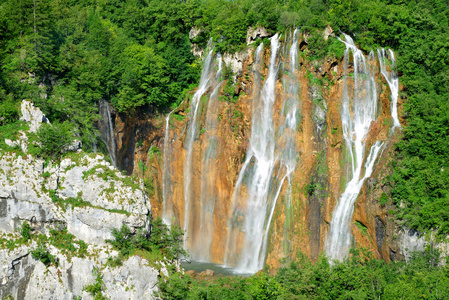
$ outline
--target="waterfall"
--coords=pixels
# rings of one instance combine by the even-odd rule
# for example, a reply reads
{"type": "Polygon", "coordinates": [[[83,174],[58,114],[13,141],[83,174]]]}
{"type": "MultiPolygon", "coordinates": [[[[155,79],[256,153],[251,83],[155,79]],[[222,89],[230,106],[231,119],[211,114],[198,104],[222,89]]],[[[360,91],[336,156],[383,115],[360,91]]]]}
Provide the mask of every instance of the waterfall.
{"type": "Polygon", "coordinates": [[[112,121],[110,110],[112,109],[110,105],[106,100],[102,99],[99,104],[99,112],[102,117],[102,120],[99,127],[100,133],[102,139],[106,145],[111,160],[114,167],[117,167],[117,162],[116,153],[117,153],[112,121]]]}
{"type": "Polygon", "coordinates": [[[259,83],[261,79],[260,69],[262,62],[262,44],[257,48],[254,75],[254,86],[252,98],[253,103],[252,108],[253,112],[249,145],[244,163],[237,180],[232,198],[232,208],[229,222],[225,256],[225,264],[237,265],[237,270],[246,273],[254,273],[263,268],[266,252],[268,233],[275,206],[285,180],[290,184],[290,177],[295,167],[297,154],[295,137],[295,133],[298,121],[298,85],[296,75],[298,31],[295,31],[292,45],[289,52],[290,58],[289,73],[286,88],[286,95],[282,107],[279,128],[276,130],[273,116],[275,112],[273,108],[276,98],[276,83],[279,67],[277,60],[279,47],[279,38],[277,34],[271,38],[271,54],[268,75],[261,90],[259,83]]]}
{"type": "MultiPolygon", "coordinates": [[[[187,152],[185,160],[184,169],[184,225],[183,229],[187,232],[184,236],[184,248],[187,248],[187,239],[191,233],[189,229],[190,222],[192,194],[191,190],[192,178],[193,174],[192,165],[193,145],[198,133],[197,129],[199,120],[198,115],[201,97],[206,93],[211,86],[214,73],[213,54],[213,48],[208,53],[205,59],[202,71],[198,90],[194,94],[191,101],[191,108],[188,127],[184,144],[187,152]]],[[[208,44],[208,48],[211,48],[211,39],[208,44]]]]}
{"type": "Polygon", "coordinates": [[[387,54],[384,48],[377,50],[381,72],[388,84],[390,88],[391,96],[391,113],[393,120],[393,129],[396,127],[401,127],[398,116],[397,104],[398,98],[399,84],[399,80],[395,68],[395,60],[394,53],[390,48],[387,54]],[[388,56],[390,57],[390,61],[388,61],[388,56]],[[387,65],[388,67],[389,70],[387,70],[387,65]]]}
{"type": "Polygon", "coordinates": [[[366,140],[371,124],[376,118],[378,99],[374,75],[374,70],[370,64],[374,59],[374,54],[370,53],[367,61],[361,50],[356,47],[353,41],[348,35],[344,35],[345,39],[346,49],[344,59],[344,73],[345,77],[341,115],[344,139],[351,158],[351,171],[352,177],[340,198],[333,212],[328,236],[325,245],[328,258],[342,260],[348,255],[351,244],[351,223],[354,206],[354,204],[366,178],[371,176],[376,159],[384,143],[378,140],[372,145],[368,156],[365,161],[366,140]],[[348,72],[349,58],[351,52],[353,56],[353,88],[350,88],[349,81],[352,81],[348,72]],[[361,178],[363,169],[365,170],[361,178]]]}
{"type": "MultiPolygon", "coordinates": [[[[275,252],[292,250],[288,247],[288,239],[292,231],[293,209],[292,196],[299,192],[291,186],[298,180],[292,177],[298,173],[299,150],[304,148],[304,154],[315,148],[313,132],[298,132],[302,107],[300,96],[299,31],[295,30],[282,40],[277,33],[271,39],[270,49],[264,49],[262,42],[257,48],[253,56],[248,59],[250,73],[245,73],[248,65],[244,64],[242,75],[248,76],[239,83],[238,90],[251,93],[250,97],[242,97],[238,103],[219,101],[224,66],[220,54],[214,55],[210,41],[206,51],[198,89],[191,98],[187,126],[172,146],[173,132],[170,127],[173,111],[166,117],[162,179],[163,209],[162,215],[165,222],[169,225],[175,215],[185,231],[184,246],[195,260],[220,262],[241,273],[254,273],[263,268],[268,250],[270,227],[276,226],[275,252]],[[246,119],[238,120],[240,128],[237,135],[226,137],[219,130],[227,131],[235,126],[232,111],[251,111],[251,123],[246,119]],[[183,166],[183,174],[175,171],[176,161],[183,166]],[[243,140],[240,133],[249,130],[249,140],[243,140]],[[180,148],[181,140],[185,151],[173,151],[175,146],[180,148]],[[241,148],[246,150],[243,160],[239,158],[241,148]],[[279,211],[282,216],[274,222],[275,212],[279,211]],[[232,149],[231,153],[226,153],[228,145],[232,149]],[[312,139],[305,142],[304,137],[312,139]],[[238,174],[233,172],[239,167],[238,174]]],[[[394,68],[395,61],[392,51],[379,50],[376,58],[373,52],[366,56],[355,45],[351,38],[345,34],[344,41],[346,48],[343,64],[343,79],[336,92],[342,91],[341,109],[334,101],[332,108],[332,116],[340,109],[345,152],[348,158],[347,172],[348,182],[339,198],[333,214],[327,238],[324,246],[330,259],[342,259],[347,256],[351,243],[351,226],[354,204],[366,179],[371,176],[377,159],[384,148],[384,142],[372,135],[385,136],[378,112],[381,106],[379,102],[378,65],[381,73],[389,83],[392,93],[391,97],[393,128],[400,126],[397,115],[397,75],[394,68]]],[[[304,115],[308,118],[320,108],[304,100],[305,108],[304,115]]],[[[323,135],[319,146],[324,152],[326,145],[324,132],[326,117],[322,117],[319,130],[323,135]]],[[[338,156],[334,156],[331,164],[338,163],[338,156]]],[[[309,163],[303,167],[306,173],[309,168],[309,163]]],[[[338,188],[336,181],[330,187],[338,188]]]]}
{"type": "MultiPolygon", "coordinates": [[[[296,133],[299,120],[299,81],[298,74],[299,70],[298,59],[298,46],[299,30],[296,28],[293,34],[291,43],[287,43],[290,47],[288,52],[289,64],[284,64],[283,69],[283,80],[284,94],[282,106],[280,113],[280,124],[277,130],[275,148],[278,167],[270,183],[273,188],[269,195],[268,201],[273,203],[267,204],[271,209],[265,227],[261,258],[265,258],[267,249],[269,227],[273,216],[276,204],[285,182],[287,183],[285,195],[287,201],[286,206],[291,208],[291,191],[292,175],[296,169],[298,151],[297,150],[296,133]]],[[[286,214],[286,218],[290,217],[286,214]]]]}
{"type": "Polygon", "coordinates": [[[281,112],[281,124],[278,130],[276,139],[277,141],[276,145],[279,149],[279,158],[281,165],[280,172],[286,174],[282,177],[281,184],[286,178],[288,181],[289,190],[287,196],[290,201],[291,178],[296,166],[297,149],[296,140],[296,132],[299,121],[299,110],[298,105],[300,100],[299,97],[299,80],[298,76],[299,66],[297,61],[298,59],[298,46],[299,30],[295,29],[292,42],[289,51],[290,64],[284,67],[284,75],[283,79],[284,93],[284,100],[281,112]]]}
{"type": "Polygon", "coordinates": [[[163,205],[162,214],[162,218],[165,224],[171,225],[172,221],[174,217],[173,206],[170,195],[171,191],[171,182],[172,184],[171,175],[171,165],[172,163],[170,147],[170,120],[171,114],[175,111],[173,110],[167,115],[165,125],[164,147],[163,160],[162,187],[163,205]]]}
{"type": "Polygon", "coordinates": [[[210,256],[210,250],[214,226],[214,210],[215,204],[218,198],[214,185],[218,170],[216,164],[216,155],[218,143],[218,134],[217,130],[218,126],[219,102],[218,97],[222,81],[222,59],[220,54],[217,54],[218,68],[213,85],[215,86],[208,101],[204,137],[205,148],[202,155],[201,190],[199,224],[199,235],[190,248],[190,253],[196,258],[202,260],[209,260],[210,256]]]}

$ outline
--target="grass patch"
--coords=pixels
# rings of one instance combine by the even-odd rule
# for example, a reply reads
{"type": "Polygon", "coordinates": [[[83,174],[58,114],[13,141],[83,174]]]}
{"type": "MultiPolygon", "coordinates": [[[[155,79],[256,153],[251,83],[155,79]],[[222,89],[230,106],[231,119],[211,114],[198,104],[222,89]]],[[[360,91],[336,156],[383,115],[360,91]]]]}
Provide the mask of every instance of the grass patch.
{"type": "Polygon", "coordinates": [[[357,226],[364,236],[368,236],[368,231],[367,227],[360,222],[359,221],[355,221],[354,225],[355,224],[357,226]]]}

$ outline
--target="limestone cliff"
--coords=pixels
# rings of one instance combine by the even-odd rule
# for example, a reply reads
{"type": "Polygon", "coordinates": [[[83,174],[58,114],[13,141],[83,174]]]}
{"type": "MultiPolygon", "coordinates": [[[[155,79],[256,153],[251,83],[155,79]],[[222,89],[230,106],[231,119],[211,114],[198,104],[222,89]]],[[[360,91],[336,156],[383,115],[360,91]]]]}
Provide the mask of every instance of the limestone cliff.
{"type": "MultiPolygon", "coordinates": [[[[86,154],[80,151],[65,154],[64,159],[58,163],[51,161],[47,163],[21,151],[28,142],[25,132],[20,140],[9,143],[20,146],[14,152],[0,151],[0,158],[0,295],[1,299],[11,296],[15,299],[72,299],[76,297],[91,300],[92,296],[83,288],[96,282],[96,269],[102,277],[104,288],[103,294],[113,299],[133,298],[138,299],[151,299],[156,288],[159,275],[158,269],[151,267],[145,259],[138,257],[132,257],[124,262],[122,266],[114,268],[106,264],[109,257],[114,257],[119,254],[104,240],[112,238],[111,230],[125,224],[133,230],[148,227],[151,206],[141,180],[124,176],[99,154],[86,154]],[[39,260],[32,257],[31,252],[41,247],[54,256],[57,263],[46,266],[39,260]],[[65,251],[61,245],[54,241],[54,236],[59,232],[74,238],[69,251],[65,251]],[[39,236],[38,240],[23,241],[18,230],[29,223],[33,236],[39,236]],[[78,254],[82,247],[86,251],[78,254]]],[[[36,132],[44,118],[41,111],[25,100],[22,109],[23,118],[30,123],[30,128],[36,132]]]]}

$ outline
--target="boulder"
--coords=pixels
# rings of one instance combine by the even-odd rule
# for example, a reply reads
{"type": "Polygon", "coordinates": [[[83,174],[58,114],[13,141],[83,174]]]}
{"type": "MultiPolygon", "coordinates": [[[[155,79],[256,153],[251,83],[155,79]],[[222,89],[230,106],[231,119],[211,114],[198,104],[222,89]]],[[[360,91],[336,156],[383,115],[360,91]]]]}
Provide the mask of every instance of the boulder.
{"type": "Polygon", "coordinates": [[[249,45],[256,40],[260,38],[270,37],[271,35],[267,30],[266,28],[262,27],[252,28],[254,27],[249,27],[247,31],[247,36],[246,41],[247,45],[249,45]]]}
{"type": "Polygon", "coordinates": [[[21,116],[20,120],[29,123],[30,132],[36,132],[40,127],[42,123],[50,123],[48,120],[39,108],[33,106],[35,105],[30,101],[24,100],[23,100],[21,106],[21,112],[22,116],[21,116]]]}

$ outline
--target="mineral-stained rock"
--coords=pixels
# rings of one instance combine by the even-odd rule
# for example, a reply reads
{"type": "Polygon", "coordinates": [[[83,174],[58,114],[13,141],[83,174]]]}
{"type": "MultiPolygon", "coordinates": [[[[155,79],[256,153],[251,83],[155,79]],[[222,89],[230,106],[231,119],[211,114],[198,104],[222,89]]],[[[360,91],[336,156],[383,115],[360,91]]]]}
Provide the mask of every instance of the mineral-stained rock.
{"type": "MultiPolygon", "coordinates": [[[[345,86],[347,74],[352,74],[354,66],[350,63],[346,71],[343,58],[333,55],[323,59],[314,59],[306,37],[303,33],[298,40],[299,53],[297,60],[298,125],[295,134],[297,162],[291,177],[291,191],[285,183],[273,211],[273,220],[267,227],[269,231],[267,246],[266,264],[277,268],[282,257],[293,257],[299,252],[303,252],[313,259],[317,259],[323,251],[334,209],[347,184],[351,171],[351,158],[344,139],[341,112],[345,89],[353,90],[351,81],[345,86]],[[286,195],[291,192],[290,201],[286,195]]],[[[209,90],[204,97],[204,104],[198,111],[198,135],[193,143],[191,192],[189,207],[195,217],[189,219],[187,247],[194,250],[193,243],[202,239],[204,231],[212,237],[206,241],[211,245],[206,258],[217,263],[224,263],[228,237],[235,233],[228,233],[231,207],[245,207],[247,203],[240,203],[233,193],[250,141],[253,110],[258,96],[253,96],[254,92],[261,89],[268,76],[270,48],[266,46],[262,54],[263,63],[260,67],[256,66],[254,52],[241,57],[223,54],[223,59],[227,67],[234,68],[236,82],[223,81],[219,94],[217,107],[211,112],[206,105],[211,98],[209,90]],[[214,198],[205,207],[202,202],[204,189],[214,198]],[[225,101],[230,91],[238,95],[238,101],[225,101]],[[211,218],[206,227],[199,222],[201,218],[211,218]],[[212,167],[204,168],[206,153],[212,167]],[[214,119],[213,133],[205,131],[214,119]],[[211,180],[206,184],[201,183],[202,177],[211,180]],[[262,81],[255,80],[258,73],[262,81]],[[207,149],[215,149],[210,154],[207,149]]],[[[153,205],[155,215],[161,215],[165,205],[170,207],[170,216],[179,224],[184,224],[185,209],[184,172],[187,153],[185,144],[189,121],[189,96],[171,115],[167,127],[156,123],[157,118],[138,113],[124,117],[117,124],[118,153],[130,153],[121,157],[121,161],[129,160],[127,172],[151,179],[154,190],[153,205]],[[169,178],[162,179],[163,157],[168,157],[169,178]],[[164,153],[160,157],[147,155],[152,146],[164,153]],[[136,132],[140,133],[139,139],[143,140],[144,147],[135,147],[137,141],[136,132]],[[168,191],[163,199],[163,181],[168,191]],[[166,135],[170,139],[164,149],[164,140],[166,135]],[[139,124],[134,126],[120,126],[120,124],[139,124]],[[140,171],[139,164],[145,166],[145,171],[140,171]]],[[[373,60],[378,94],[378,115],[366,138],[368,147],[378,140],[385,142],[385,149],[379,158],[372,175],[365,183],[354,206],[354,216],[350,223],[367,227],[362,231],[356,226],[351,226],[354,244],[370,249],[376,257],[390,259],[391,255],[400,258],[404,250],[398,246],[399,236],[394,220],[389,214],[390,208],[379,205],[379,187],[367,188],[373,177],[378,184],[389,174],[380,171],[387,168],[387,154],[397,135],[391,133],[390,93],[380,73],[377,60],[373,60]]],[[[283,99],[290,94],[285,89],[284,76],[290,76],[288,48],[282,46],[290,38],[286,35],[276,59],[285,71],[277,73],[273,111],[273,125],[282,123],[283,99]]],[[[251,28],[248,32],[248,43],[271,34],[262,28],[251,28]]],[[[325,38],[333,39],[333,29],[329,27],[322,33],[325,38]]],[[[239,227],[243,221],[243,215],[231,219],[239,227]]],[[[238,237],[235,248],[237,253],[243,241],[238,237]]]]}

